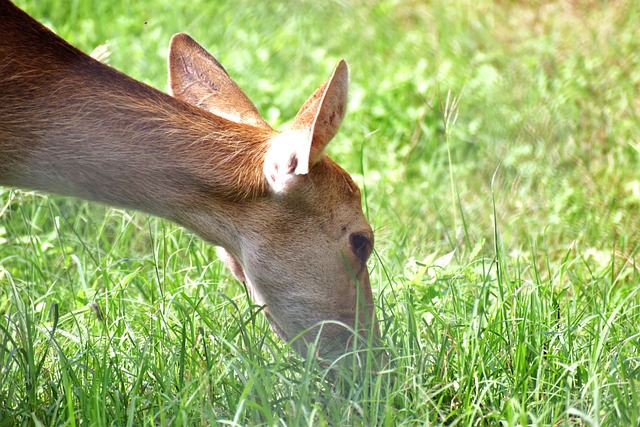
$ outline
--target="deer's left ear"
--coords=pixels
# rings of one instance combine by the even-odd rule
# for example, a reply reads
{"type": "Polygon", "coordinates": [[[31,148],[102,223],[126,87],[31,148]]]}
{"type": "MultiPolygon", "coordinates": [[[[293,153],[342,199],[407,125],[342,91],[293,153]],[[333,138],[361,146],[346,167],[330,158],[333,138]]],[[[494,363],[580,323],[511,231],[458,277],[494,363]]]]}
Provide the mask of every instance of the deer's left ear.
{"type": "Polygon", "coordinates": [[[231,78],[221,64],[211,55],[188,35],[181,33],[173,36],[170,43],[169,54],[169,79],[171,96],[190,103],[224,118],[239,123],[243,123],[258,127],[269,127],[259,113],[254,105],[231,78]]]}
{"type": "Polygon", "coordinates": [[[295,117],[289,129],[274,138],[265,158],[264,173],[273,191],[277,193],[282,193],[286,192],[295,185],[301,175],[307,175],[311,166],[321,159],[326,147],[337,132],[346,112],[348,89],[348,68],[345,61],[341,60],[336,67],[330,79],[317,89],[305,102],[295,117]]]}

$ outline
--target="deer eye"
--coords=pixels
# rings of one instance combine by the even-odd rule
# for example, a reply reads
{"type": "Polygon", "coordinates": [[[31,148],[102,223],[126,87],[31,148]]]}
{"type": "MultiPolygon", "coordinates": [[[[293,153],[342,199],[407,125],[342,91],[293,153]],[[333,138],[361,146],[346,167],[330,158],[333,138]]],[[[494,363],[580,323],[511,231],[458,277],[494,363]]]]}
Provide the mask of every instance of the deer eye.
{"type": "Polygon", "coordinates": [[[351,248],[356,257],[360,260],[362,264],[366,263],[373,249],[373,244],[369,237],[365,234],[359,233],[353,233],[350,237],[351,248]]]}

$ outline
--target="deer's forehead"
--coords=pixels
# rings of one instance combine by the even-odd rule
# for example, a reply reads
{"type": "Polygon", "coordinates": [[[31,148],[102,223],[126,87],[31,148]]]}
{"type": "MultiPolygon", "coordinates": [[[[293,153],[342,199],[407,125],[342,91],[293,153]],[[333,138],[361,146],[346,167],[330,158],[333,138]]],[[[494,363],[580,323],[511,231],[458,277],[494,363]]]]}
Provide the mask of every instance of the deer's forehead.
{"type": "Polygon", "coordinates": [[[344,202],[342,203],[354,202],[359,204],[361,201],[361,194],[359,189],[349,174],[326,155],[323,160],[317,163],[313,168],[311,172],[316,190],[324,196],[334,200],[335,203],[344,202]]]}

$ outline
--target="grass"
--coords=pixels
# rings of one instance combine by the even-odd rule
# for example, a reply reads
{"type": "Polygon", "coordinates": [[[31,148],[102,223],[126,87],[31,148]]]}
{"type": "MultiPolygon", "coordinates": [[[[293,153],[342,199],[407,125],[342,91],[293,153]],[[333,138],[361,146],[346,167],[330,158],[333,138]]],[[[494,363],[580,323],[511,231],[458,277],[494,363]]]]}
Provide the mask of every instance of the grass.
{"type": "Polygon", "coordinates": [[[637,425],[640,414],[640,172],[640,40],[637,36],[640,4],[632,0],[612,2],[400,1],[362,2],[149,1],[71,2],[17,0],[18,4],[87,53],[109,41],[109,64],[160,89],[166,88],[167,41],[174,32],[187,31],[220,59],[270,123],[281,127],[342,57],[352,66],[349,114],[329,151],[366,189],[366,211],[376,231],[377,251],[370,265],[390,367],[381,373],[365,367],[338,377],[309,360],[301,360],[271,333],[265,319],[215,257],[215,250],[175,225],[142,214],[11,189],[0,190],[0,425],[492,425],[589,426],[637,425]]]}

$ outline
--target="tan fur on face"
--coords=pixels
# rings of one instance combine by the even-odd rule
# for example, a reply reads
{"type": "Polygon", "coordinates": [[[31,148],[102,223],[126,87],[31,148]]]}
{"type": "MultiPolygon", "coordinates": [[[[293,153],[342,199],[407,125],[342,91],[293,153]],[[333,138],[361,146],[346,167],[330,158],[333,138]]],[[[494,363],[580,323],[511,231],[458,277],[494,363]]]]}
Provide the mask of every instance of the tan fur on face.
{"type": "MultiPolygon", "coordinates": [[[[339,62],[330,79],[311,95],[287,130],[280,134],[269,127],[257,110],[220,64],[192,39],[182,33],[171,40],[169,63],[172,96],[158,91],[92,59],[50,32],[8,1],[0,0],[0,184],[36,189],[141,210],[172,219],[222,248],[222,257],[238,279],[246,283],[255,302],[264,305],[275,330],[288,341],[322,321],[335,320],[359,330],[374,322],[373,301],[363,254],[353,248],[352,237],[356,235],[371,249],[374,238],[360,206],[360,193],[348,174],[323,154],[345,115],[349,71],[344,61],[339,62]]],[[[338,326],[326,326],[321,341],[325,348],[343,350],[351,336],[338,326]]],[[[293,345],[303,354],[311,334],[293,345]]]]}

